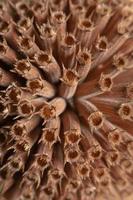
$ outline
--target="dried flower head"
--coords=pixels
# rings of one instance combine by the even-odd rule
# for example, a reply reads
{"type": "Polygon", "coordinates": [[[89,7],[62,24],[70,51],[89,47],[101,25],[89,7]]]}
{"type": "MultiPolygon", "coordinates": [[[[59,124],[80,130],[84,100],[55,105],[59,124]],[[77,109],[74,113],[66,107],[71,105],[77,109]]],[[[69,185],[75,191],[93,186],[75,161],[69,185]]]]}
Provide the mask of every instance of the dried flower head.
{"type": "Polygon", "coordinates": [[[0,5],[0,200],[115,200],[129,200],[133,199],[133,88],[133,0],[127,0],[37,0],[1,0],[0,5]]]}

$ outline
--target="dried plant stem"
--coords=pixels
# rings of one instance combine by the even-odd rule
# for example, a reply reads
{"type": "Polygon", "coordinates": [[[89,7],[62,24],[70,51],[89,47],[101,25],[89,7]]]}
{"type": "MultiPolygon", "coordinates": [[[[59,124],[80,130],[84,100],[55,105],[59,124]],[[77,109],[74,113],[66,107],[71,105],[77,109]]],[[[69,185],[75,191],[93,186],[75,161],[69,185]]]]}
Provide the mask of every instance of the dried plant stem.
{"type": "Polygon", "coordinates": [[[27,82],[27,86],[31,92],[35,95],[44,96],[42,97],[51,98],[55,95],[55,90],[53,86],[47,81],[42,79],[43,78],[36,78],[32,80],[28,80],[27,82]]]}

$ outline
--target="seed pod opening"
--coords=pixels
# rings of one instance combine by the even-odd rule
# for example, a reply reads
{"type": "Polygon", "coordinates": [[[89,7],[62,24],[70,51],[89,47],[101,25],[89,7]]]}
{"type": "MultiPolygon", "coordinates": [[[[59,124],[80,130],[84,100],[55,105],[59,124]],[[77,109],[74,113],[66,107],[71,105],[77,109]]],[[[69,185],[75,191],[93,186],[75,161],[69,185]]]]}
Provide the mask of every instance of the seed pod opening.
{"type": "Polygon", "coordinates": [[[10,101],[14,103],[18,103],[21,98],[22,93],[20,88],[15,86],[15,85],[12,86],[7,89],[7,98],[9,98],[9,102],[10,101]]]}
{"type": "Polygon", "coordinates": [[[24,116],[28,116],[32,114],[34,112],[34,108],[32,104],[28,101],[24,100],[25,101],[21,101],[18,107],[18,111],[20,115],[24,116]]]}
{"type": "Polygon", "coordinates": [[[89,116],[88,120],[89,124],[92,129],[96,129],[101,127],[103,123],[103,116],[101,112],[97,111],[93,113],[89,116]]]}
{"type": "Polygon", "coordinates": [[[101,75],[99,82],[100,87],[102,91],[107,92],[105,91],[110,91],[112,89],[113,85],[113,81],[111,77],[109,76],[111,75],[104,74],[106,75],[102,74],[101,75]]]}
{"type": "Polygon", "coordinates": [[[133,110],[132,106],[128,103],[126,104],[122,104],[119,109],[118,112],[121,117],[121,118],[126,119],[131,119],[131,118],[133,115],[133,110]]]}

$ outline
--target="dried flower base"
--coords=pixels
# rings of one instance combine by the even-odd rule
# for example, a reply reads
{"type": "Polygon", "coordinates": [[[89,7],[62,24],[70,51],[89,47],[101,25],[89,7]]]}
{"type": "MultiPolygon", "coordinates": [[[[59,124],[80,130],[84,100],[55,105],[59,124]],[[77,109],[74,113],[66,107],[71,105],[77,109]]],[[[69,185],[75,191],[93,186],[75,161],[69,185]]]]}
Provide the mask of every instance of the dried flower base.
{"type": "Polygon", "coordinates": [[[6,0],[0,2],[0,200],[115,200],[129,200],[133,199],[133,79],[133,0],[127,0],[46,0],[6,0]]]}

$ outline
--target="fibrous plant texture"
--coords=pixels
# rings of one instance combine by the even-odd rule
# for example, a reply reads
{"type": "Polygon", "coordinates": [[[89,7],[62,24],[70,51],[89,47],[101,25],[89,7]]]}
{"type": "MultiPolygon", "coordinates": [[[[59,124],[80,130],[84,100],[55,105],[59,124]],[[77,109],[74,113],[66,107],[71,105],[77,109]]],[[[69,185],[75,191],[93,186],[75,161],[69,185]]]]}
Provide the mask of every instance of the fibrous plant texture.
{"type": "Polygon", "coordinates": [[[18,0],[9,0],[0,2],[0,200],[122,200],[127,200],[133,194],[133,0],[18,0]]]}

